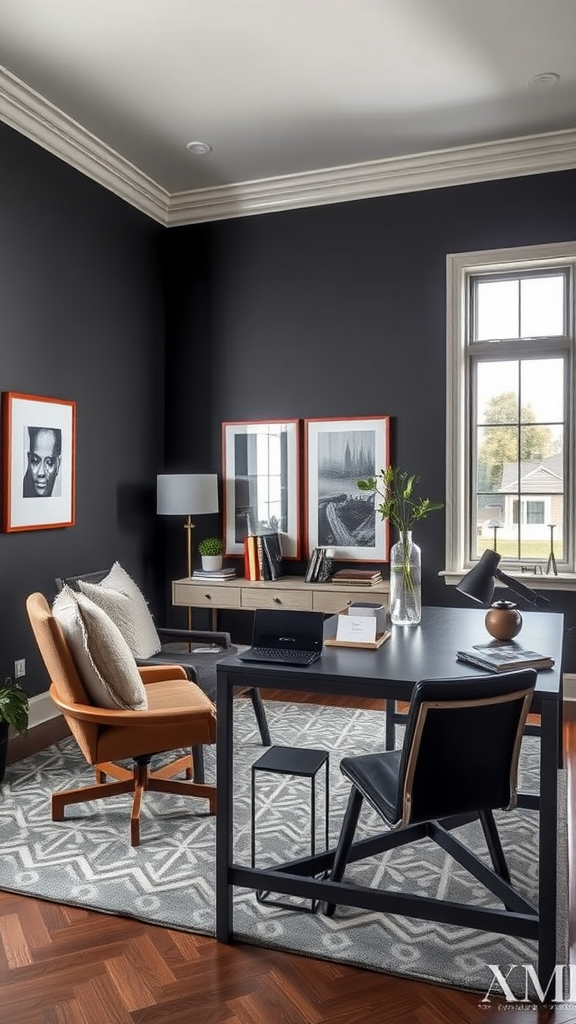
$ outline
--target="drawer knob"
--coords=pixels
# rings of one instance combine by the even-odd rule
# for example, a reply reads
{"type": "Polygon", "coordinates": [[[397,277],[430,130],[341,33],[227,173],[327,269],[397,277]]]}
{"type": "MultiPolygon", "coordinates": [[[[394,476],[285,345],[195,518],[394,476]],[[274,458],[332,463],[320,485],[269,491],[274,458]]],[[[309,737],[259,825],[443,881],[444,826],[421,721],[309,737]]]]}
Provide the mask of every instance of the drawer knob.
{"type": "Polygon", "coordinates": [[[211,594],[207,593],[206,592],[205,597],[207,600],[211,600],[211,594]]]}
{"type": "Polygon", "coordinates": [[[280,598],[276,596],[272,598],[275,603],[281,604],[282,603],[280,598]]]}

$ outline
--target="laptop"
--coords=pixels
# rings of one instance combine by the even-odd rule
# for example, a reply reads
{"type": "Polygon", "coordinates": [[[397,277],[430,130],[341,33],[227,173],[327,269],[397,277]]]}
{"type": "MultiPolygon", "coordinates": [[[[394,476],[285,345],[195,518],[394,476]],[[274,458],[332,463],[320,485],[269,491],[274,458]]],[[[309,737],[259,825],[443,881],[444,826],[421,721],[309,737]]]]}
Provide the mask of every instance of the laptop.
{"type": "Polygon", "coordinates": [[[320,612],[277,610],[256,610],[254,614],[252,646],[238,655],[242,661],[286,664],[298,666],[307,666],[317,660],[322,652],[324,615],[320,612]]]}

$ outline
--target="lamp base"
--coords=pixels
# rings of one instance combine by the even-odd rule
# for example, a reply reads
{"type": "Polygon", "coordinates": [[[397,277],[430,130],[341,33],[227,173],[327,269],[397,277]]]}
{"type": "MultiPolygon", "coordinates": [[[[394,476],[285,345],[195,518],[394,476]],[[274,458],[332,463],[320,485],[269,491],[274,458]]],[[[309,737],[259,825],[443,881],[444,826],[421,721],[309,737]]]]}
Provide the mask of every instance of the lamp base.
{"type": "Polygon", "coordinates": [[[517,607],[513,602],[501,600],[493,603],[487,613],[485,620],[485,625],[489,634],[498,640],[510,640],[517,636],[521,629],[523,621],[520,613],[517,607]]]}

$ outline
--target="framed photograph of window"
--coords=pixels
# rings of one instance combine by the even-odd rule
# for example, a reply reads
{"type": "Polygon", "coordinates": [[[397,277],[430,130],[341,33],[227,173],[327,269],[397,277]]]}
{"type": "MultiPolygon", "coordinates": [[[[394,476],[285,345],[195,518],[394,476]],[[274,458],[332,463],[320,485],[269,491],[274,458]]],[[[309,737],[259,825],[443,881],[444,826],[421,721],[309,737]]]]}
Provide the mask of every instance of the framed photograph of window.
{"type": "Polygon", "coordinates": [[[3,482],[3,532],[10,532],[67,527],[75,524],[75,443],[76,403],[57,399],[6,392],[2,394],[3,482]]]}
{"type": "Polygon", "coordinates": [[[357,480],[371,478],[389,465],[389,416],[305,420],[306,486],[306,522],[307,546],[309,554],[315,547],[333,547],[335,560],[371,562],[384,562],[389,560],[389,534],[387,522],[382,522],[376,509],[378,502],[374,493],[360,491],[357,486],[357,480]]]}
{"type": "Polygon", "coordinates": [[[296,559],[300,558],[299,443],[299,420],[234,422],[222,423],[224,510],[224,534],[227,555],[243,555],[245,537],[249,534],[275,532],[279,534],[283,558],[296,559]]]}

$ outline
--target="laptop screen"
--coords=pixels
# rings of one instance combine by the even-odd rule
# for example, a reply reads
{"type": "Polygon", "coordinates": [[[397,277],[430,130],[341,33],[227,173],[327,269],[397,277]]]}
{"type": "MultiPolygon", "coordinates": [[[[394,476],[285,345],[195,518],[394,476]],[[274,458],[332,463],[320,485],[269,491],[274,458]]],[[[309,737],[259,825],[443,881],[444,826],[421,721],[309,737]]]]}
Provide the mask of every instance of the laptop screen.
{"type": "Polygon", "coordinates": [[[306,651],[321,651],[323,642],[323,627],[324,615],[320,612],[306,612],[282,610],[256,610],[254,616],[252,643],[253,647],[275,648],[283,650],[306,651]]]}

